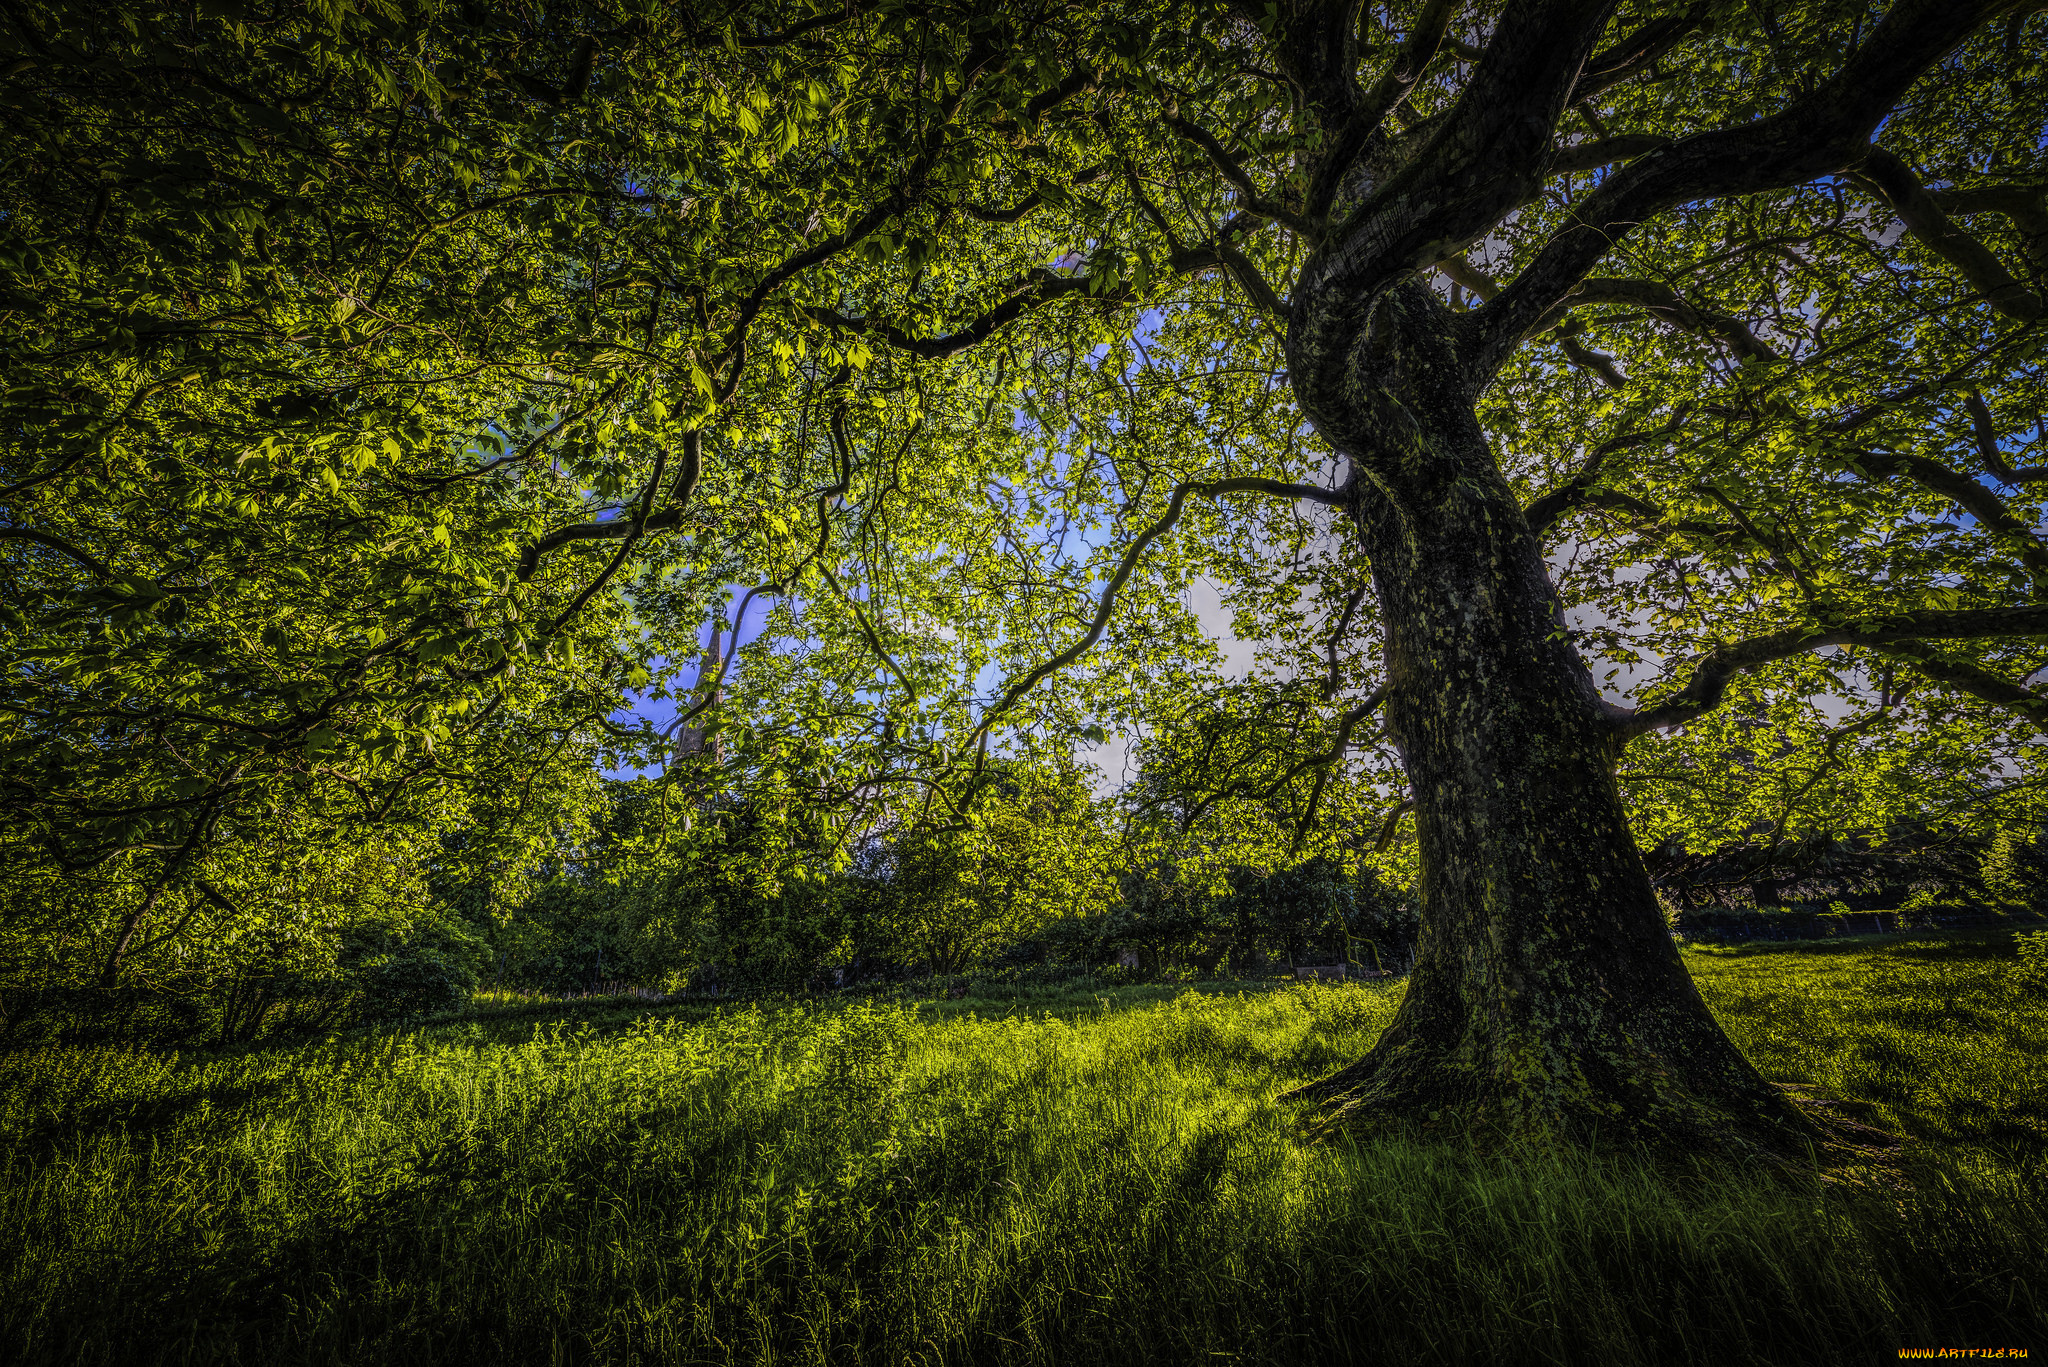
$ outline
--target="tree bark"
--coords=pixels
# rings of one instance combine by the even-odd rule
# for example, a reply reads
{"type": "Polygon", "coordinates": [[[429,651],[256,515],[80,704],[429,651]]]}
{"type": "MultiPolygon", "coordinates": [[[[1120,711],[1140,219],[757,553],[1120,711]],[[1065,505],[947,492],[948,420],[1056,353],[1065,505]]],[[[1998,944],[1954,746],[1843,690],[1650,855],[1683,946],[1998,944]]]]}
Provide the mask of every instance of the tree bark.
{"type": "Polygon", "coordinates": [[[1407,995],[1394,1021],[1364,1060],[1302,1091],[1354,1117],[1426,1122],[1455,1115],[1516,1133],[1545,1131],[1598,1141],[1793,1153],[1810,1132],[1798,1113],[1744,1059],[1709,1012],[1679,957],[1630,830],[1612,769],[1622,736],[1569,638],[1537,538],[1490,453],[1451,353],[1453,318],[1416,292],[1394,292],[1376,311],[1343,412],[1318,414],[1370,447],[1354,446],[1353,521],[1369,556],[1385,634],[1388,731],[1399,746],[1415,803],[1420,858],[1421,938],[1407,995]]]}

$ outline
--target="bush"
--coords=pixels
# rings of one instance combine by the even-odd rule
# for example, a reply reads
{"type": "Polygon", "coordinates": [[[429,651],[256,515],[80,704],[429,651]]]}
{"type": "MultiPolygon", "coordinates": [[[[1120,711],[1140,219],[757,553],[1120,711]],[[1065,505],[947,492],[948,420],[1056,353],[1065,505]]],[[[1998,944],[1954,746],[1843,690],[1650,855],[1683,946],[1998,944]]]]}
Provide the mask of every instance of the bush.
{"type": "Polygon", "coordinates": [[[1810,907],[1765,908],[1708,906],[1680,912],[1671,920],[1673,931],[1683,939],[1702,941],[1761,939],[1786,940],[1816,939],[1881,930],[1893,930],[1914,922],[1907,912],[1868,911],[1852,912],[1842,902],[1833,902],[1823,910],[1810,907]]]}
{"type": "Polygon", "coordinates": [[[8,992],[0,1003],[0,1045],[24,1048],[47,1047],[59,1044],[104,1044],[133,1047],[177,1048],[201,1041],[214,1027],[204,1004],[190,995],[147,988],[46,987],[8,992]]]}
{"type": "Polygon", "coordinates": [[[1350,947],[1348,957],[1361,964],[1376,959],[1374,966],[1392,971],[1413,960],[1420,929],[1420,917],[1418,904],[1368,867],[1360,872],[1348,928],[1354,941],[1364,941],[1350,947]]]}
{"type": "Polygon", "coordinates": [[[409,1018],[453,1010],[467,1004],[478,985],[478,965],[485,947],[462,927],[446,921],[427,921],[414,926],[402,935],[383,925],[360,928],[349,935],[340,957],[342,979],[357,992],[355,1016],[366,1022],[409,1018]]]}

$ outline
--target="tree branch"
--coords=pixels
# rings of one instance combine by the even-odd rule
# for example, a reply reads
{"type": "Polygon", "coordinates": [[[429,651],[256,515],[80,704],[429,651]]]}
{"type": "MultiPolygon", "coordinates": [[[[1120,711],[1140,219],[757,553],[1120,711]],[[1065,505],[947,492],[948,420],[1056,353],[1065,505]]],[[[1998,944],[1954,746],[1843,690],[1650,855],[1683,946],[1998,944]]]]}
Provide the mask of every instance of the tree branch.
{"type": "Polygon", "coordinates": [[[1482,302],[1490,299],[1499,292],[1500,286],[1493,278],[1473,265],[1469,260],[1461,255],[1454,255],[1437,264],[1437,268],[1449,278],[1470,292],[1482,302]]]}
{"type": "MultiPolygon", "coordinates": [[[[841,231],[794,254],[767,273],[741,302],[722,354],[736,359],[731,380],[736,385],[747,332],[770,296],[791,278],[847,250],[908,210],[922,196],[925,178],[942,145],[954,114],[994,53],[977,38],[964,56],[960,88],[943,102],[922,150],[906,170],[902,184],[915,190],[900,188],[886,196],[841,231]]],[[[1062,99],[1069,84],[1079,80],[1076,90],[1086,88],[1092,79],[1077,73],[1060,86],[1040,95],[1062,99]]]]}
{"type": "MultiPolygon", "coordinates": [[[[1042,193],[1035,191],[1007,209],[987,209],[965,203],[957,203],[954,207],[968,217],[980,222],[998,225],[1013,225],[1046,203],[1042,193]]],[[[1109,173],[1110,168],[1106,164],[1085,169],[1071,177],[1069,183],[1075,186],[1088,185],[1102,178],[1109,173]]]]}
{"type": "Polygon", "coordinates": [[[1384,820],[1374,843],[1374,853],[1381,853],[1390,847],[1397,833],[1401,818],[1413,810],[1415,803],[1412,797],[1396,803],[1384,820]]]}
{"type": "Polygon", "coordinates": [[[1589,171],[1644,155],[1668,145],[1673,139],[1653,134],[1625,134],[1559,147],[1553,154],[1549,164],[1550,174],[1575,173],[1589,171]]]}
{"type": "MultiPolygon", "coordinates": [[[[1680,406],[1662,427],[1617,435],[1594,447],[1579,468],[1568,481],[1531,502],[1523,512],[1531,530],[1539,538],[1567,513],[1591,500],[1593,487],[1610,456],[1670,437],[1681,427],[1690,412],[1689,406],[1680,406]]],[[[1659,520],[1658,510],[1639,500],[1629,499],[1630,510],[1647,514],[1650,521],[1659,520]]]]}
{"type": "Polygon", "coordinates": [[[1607,21],[1611,5],[1570,0],[1528,0],[1508,6],[1462,94],[1422,147],[1373,192],[1306,264],[1295,294],[1338,304],[1330,323],[1348,331],[1355,325],[1349,314],[1397,281],[1460,250],[1529,198],[1537,188],[1555,127],[1580,68],[1607,21]]]}
{"type": "Polygon", "coordinates": [[[1985,467],[2002,482],[2017,485],[2048,481],[2048,467],[2013,468],[1999,447],[1995,421],[1981,394],[1972,390],[1965,398],[1965,406],[1970,416],[1973,436],[1985,467]]]}
{"type": "Polygon", "coordinates": [[[1327,675],[1322,690],[1322,696],[1325,701],[1332,699],[1340,686],[1338,652],[1339,645],[1349,629],[1354,617],[1368,590],[1368,585],[1360,585],[1350,593],[1326,644],[1327,675]]]}
{"type": "Polygon", "coordinates": [[[662,486],[668,451],[663,447],[657,454],[655,465],[639,501],[639,506],[631,515],[629,528],[618,551],[600,574],[564,607],[547,628],[546,635],[552,636],[608,583],[629,557],[634,547],[647,530],[653,503],[662,486]]]}
{"type": "Polygon", "coordinates": [[[1940,205],[1907,164],[1886,149],[1873,145],[1851,178],[1891,206],[1913,237],[1956,268],[1993,309],[2020,321],[2033,321],[2043,315],[2042,299],[2008,272],[1987,247],[1948,218],[1940,205]]]}
{"type": "Polygon", "coordinates": [[[2037,273],[2048,277],[2048,185],[2036,183],[1935,190],[1930,193],[1935,204],[1948,213],[1966,215],[1988,212],[2004,215],[2020,233],[2025,250],[2037,273]]]}
{"type": "Polygon", "coordinates": [[[1311,240],[1320,236],[1320,230],[1314,222],[1261,194],[1253,180],[1213,135],[1195,123],[1170,113],[1164,119],[1169,127],[1202,150],[1226,180],[1239,192],[1241,208],[1261,217],[1274,221],[1311,240]]]}
{"type": "Polygon", "coordinates": [[[1236,282],[1253,303],[1284,327],[1288,317],[1287,306],[1257,267],[1241,252],[1226,243],[1219,242],[1214,249],[1236,282]]]}
{"type": "Polygon", "coordinates": [[[1584,346],[1575,336],[1577,329],[1560,330],[1558,338],[1561,348],[1572,364],[1593,374],[1607,387],[1616,392],[1626,388],[1626,378],[1619,369],[1613,356],[1584,346]]]}
{"type": "MultiPolygon", "coordinates": [[[[645,532],[667,530],[679,525],[701,476],[702,433],[693,429],[682,436],[683,457],[679,471],[662,510],[648,515],[569,525],[546,534],[522,550],[516,576],[521,583],[530,581],[541,557],[550,551],[579,540],[604,540],[637,537],[645,532]]],[[[660,465],[658,461],[655,479],[660,479],[660,465]]]]}
{"type": "Polygon", "coordinates": [[[1086,294],[1091,281],[1088,277],[1065,274],[1047,267],[1037,267],[1025,279],[1027,286],[974,320],[953,332],[930,338],[915,337],[895,325],[870,318],[853,317],[822,306],[809,306],[805,311],[814,320],[841,329],[877,338],[895,349],[926,359],[943,359],[968,349],[1036,307],[1074,294],[1086,294]]]}
{"type": "Polygon", "coordinates": [[[1659,704],[1617,715],[1613,723],[1624,739],[1691,720],[1722,704],[1727,687],[1736,675],[1810,650],[1842,645],[1892,646],[1923,641],[2048,636],[2048,606],[2020,606],[2006,608],[1898,613],[1835,627],[1802,626],[1715,648],[1697,663],[1692,679],[1676,695],[1659,704]]]}
{"type": "Polygon", "coordinates": [[[24,540],[57,551],[92,571],[102,581],[114,579],[114,573],[102,562],[77,546],[55,535],[21,527],[0,526],[0,539],[24,540]]]}
{"type": "Polygon", "coordinates": [[[1207,482],[1182,482],[1171,493],[1165,514],[1141,532],[1123,556],[1099,597],[1097,611],[1080,639],[1009,686],[999,700],[986,710],[970,737],[982,736],[992,727],[994,720],[1045,678],[1073,662],[1100,640],[1110,620],[1118,595],[1148,548],[1179,521],[1190,493],[1212,498],[1233,493],[1255,493],[1288,498],[1306,498],[1332,506],[1342,506],[1341,494],[1315,486],[1289,483],[1262,477],[1239,477],[1207,482]]]}
{"type": "MultiPolygon", "coordinates": [[[[1357,725],[1380,707],[1388,692],[1384,687],[1374,691],[1345,712],[1338,720],[1336,737],[1330,749],[1309,755],[1295,762],[1276,779],[1263,787],[1252,779],[1228,784],[1203,794],[1180,818],[1185,829],[1218,802],[1231,797],[1250,797],[1261,800],[1270,799],[1289,783],[1312,768],[1319,771],[1301,822],[1297,829],[1297,845],[1312,821],[1327,779],[1328,769],[1351,748],[1350,738],[1357,725]]],[[[1149,810],[1165,798],[1146,803],[1142,810],[1149,810]]]]}
{"type": "Polygon", "coordinates": [[[1456,0],[1429,0],[1395,57],[1360,104],[1333,135],[1324,151],[1305,201],[1305,216],[1312,222],[1323,224],[1347,171],[1377,129],[1414,88],[1444,43],[1448,27],[1459,6],[1456,0]]]}
{"type": "Polygon", "coordinates": [[[1539,320],[1636,226],[1686,201],[1747,195],[1801,183],[1857,163],[1867,155],[1870,135],[1912,83],[1946,57],[1977,25],[2003,8],[2001,0],[1898,0],[1836,74],[1792,106],[1749,124],[1706,131],[1644,154],[1613,173],[1570,211],[1570,217],[1519,276],[1477,315],[1482,334],[1471,356],[1475,376],[1488,379],[1539,320]]]}
{"type": "MultiPolygon", "coordinates": [[[[197,914],[200,905],[195,902],[181,919],[169,929],[133,946],[129,952],[138,957],[149,950],[174,938],[184,930],[197,914]]],[[[240,910],[204,878],[195,877],[192,881],[203,897],[204,901],[211,903],[231,917],[239,918],[240,910]]]]}
{"type": "Polygon", "coordinates": [[[2037,585],[2048,589],[2048,551],[2029,524],[2008,510],[1996,493],[1981,483],[1933,459],[1919,455],[1866,451],[1857,454],[1856,462],[1875,476],[1903,474],[1969,513],[1995,535],[2012,545],[2037,585]]]}
{"type": "Polygon", "coordinates": [[[1720,337],[1742,358],[1769,363],[1781,359],[1739,319],[1691,305],[1666,284],[1651,280],[1614,278],[1589,278],[1576,285],[1530,328],[1531,335],[1549,327],[1573,309],[1596,305],[1631,305],[1645,310],[1660,321],[1699,334],[1720,337]]]}
{"type": "Polygon", "coordinates": [[[1255,0],[1235,0],[1233,6],[1246,22],[1265,28],[1273,36],[1268,48],[1284,79],[1296,89],[1302,101],[1315,110],[1326,128],[1344,127],[1358,106],[1360,93],[1355,76],[1358,53],[1356,5],[1343,0],[1286,0],[1276,5],[1255,0]]]}
{"type": "Polygon", "coordinates": [[[1712,8],[1706,4],[1695,4],[1679,14],[1652,21],[1611,47],[1593,54],[1586,62],[1571,93],[1571,103],[1588,101],[1648,68],[1674,48],[1702,23],[1712,8]]]}
{"type": "Polygon", "coordinates": [[[857,6],[845,6],[836,10],[820,13],[777,32],[752,38],[735,35],[733,40],[738,47],[745,49],[770,48],[789,44],[815,31],[844,22],[860,12],[857,6]]]}
{"type": "Polygon", "coordinates": [[[1893,655],[1930,679],[2019,715],[2043,731],[2048,731],[2048,699],[2022,686],[1979,667],[1926,654],[1891,648],[1884,653],[1893,655]]]}
{"type": "MultiPolygon", "coordinates": [[[[944,359],[969,349],[1033,309],[1065,297],[1082,294],[1104,303],[1127,303],[1137,296],[1126,286],[1102,287],[1091,277],[1066,274],[1048,267],[1037,267],[1022,279],[1025,287],[974,320],[952,332],[931,338],[915,337],[895,325],[868,318],[851,317],[829,308],[815,305],[804,310],[813,320],[844,330],[874,337],[895,349],[926,359],[944,359]],[[1091,297],[1090,285],[1098,285],[1091,297]]],[[[1226,265],[1227,246],[1211,245],[1173,253],[1168,264],[1176,274],[1189,274],[1202,269],[1226,265]]]]}

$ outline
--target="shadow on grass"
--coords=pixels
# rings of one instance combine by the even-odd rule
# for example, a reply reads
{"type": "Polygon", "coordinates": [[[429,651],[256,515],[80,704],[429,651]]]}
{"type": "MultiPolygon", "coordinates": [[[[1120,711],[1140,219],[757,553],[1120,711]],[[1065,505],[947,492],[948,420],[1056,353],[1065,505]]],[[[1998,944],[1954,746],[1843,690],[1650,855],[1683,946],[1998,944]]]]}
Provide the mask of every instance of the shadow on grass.
{"type": "MultiPolygon", "coordinates": [[[[196,1147],[152,1189],[115,1163],[96,1186],[52,1172],[47,1195],[16,1203],[39,1262],[0,1295],[0,1356],[27,1362],[467,1363],[526,1362],[989,1362],[1031,1367],[1232,1362],[1854,1364],[1889,1356],[1899,1343],[2025,1343],[2045,1326],[2037,1288],[2048,1285],[2048,1217],[2035,1197],[2042,1164],[1932,1148],[1904,1154],[1904,1181],[1822,1191],[1783,1188],[1737,1169],[1674,1185],[1626,1161],[1436,1141],[1303,1144],[1271,1097],[1312,1038],[1364,1018],[1318,987],[1266,997],[1274,982],[1221,982],[1067,991],[1079,1027],[1008,1022],[917,1031],[904,993],[860,1031],[835,1009],[875,998],[813,999],[807,1011],[723,1022],[630,1049],[583,1049],[649,1017],[731,1009],[583,1000],[436,1022],[365,1056],[361,1084],[307,1092],[299,1114],[196,1147]],[[569,1028],[503,1074],[517,1090],[425,1094],[396,1063],[417,1052],[439,1078],[464,1074],[468,1044],[554,1022],[569,1028]],[[1225,1000],[1146,1012],[1190,987],[1225,1000]],[[353,1121],[375,1102],[389,1124],[360,1140],[353,1121]]],[[[1825,1090],[1852,1097],[1876,1079],[1947,1078],[1985,1106],[2012,1104],[2023,1064],[1974,1073],[1908,1039],[1856,1027],[1825,1090]]],[[[1743,1017],[1804,1049],[1836,1015],[1882,1008],[1834,964],[1773,946],[1788,976],[1743,1017]]],[[[1975,967],[1900,966],[1935,981],[1993,976],[1975,967]]],[[[1044,1016],[1063,994],[1033,991],[1014,1014],[1044,1016]]],[[[964,997],[928,1003],[952,1015],[1005,1002],[964,997]]],[[[1724,977],[1760,981],[1768,974],[1746,963],[1724,977]]],[[[1964,1043],[1990,1049],[1989,1023],[1964,1043]]],[[[1929,1048],[1960,1032],[1928,1027],[1929,1048]]]]}
{"type": "Polygon", "coordinates": [[[284,1095],[285,1082],[274,1078],[252,1082],[223,1080],[174,1094],[137,1098],[116,1098],[74,1107],[65,1107],[16,1132],[11,1145],[15,1153],[33,1163],[47,1162],[72,1141],[103,1140],[116,1135],[132,1149],[146,1149],[181,1124],[189,1136],[220,1136],[246,1124],[249,1112],[284,1095]],[[203,1123],[187,1123],[202,1115],[203,1123]]]}

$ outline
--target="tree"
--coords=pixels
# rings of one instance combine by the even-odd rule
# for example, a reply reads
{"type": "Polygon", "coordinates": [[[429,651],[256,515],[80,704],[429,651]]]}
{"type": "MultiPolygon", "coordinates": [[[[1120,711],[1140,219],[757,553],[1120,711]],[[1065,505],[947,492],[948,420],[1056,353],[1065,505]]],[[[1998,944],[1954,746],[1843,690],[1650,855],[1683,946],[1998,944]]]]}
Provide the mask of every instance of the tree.
{"type": "Polygon", "coordinates": [[[1109,841],[1099,822],[1096,806],[1074,767],[1012,763],[1001,764],[965,827],[915,826],[894,834],[890,876],[878,903],[886,940],[900,961],[924,963],[933,973],[957,973],[981,965],[998,952],[1028,938],[1063,917],[1085,917],[1105,911],[1113,893],[1109,841]]]}
{"type": "MultiPolygon", "coordinates": [[[[1077,474],[1087,439],[1140,441],[1118,510],[1134,528],[1079,639],[997,695],[968,736],[1104,634],[1144,555],[1203,499],[1272,494],[1335,507],[1370,571],[1384,674],[1350,711],[1380,710],[1416,806],[1425,930],[1413,985],[1399,1017],[1368,1058],[1314,1090],[1397,1116],[1462,1109],[1516,1126],[1782,1149],[1800,1124],[1711,1021],[1669,943],[1615,783],[1615,756],[1633,739],[1707,715],[1739,674],[1834,647],[1838,674],[1892,658],[1945,692],[2034,715],[2018,644],[2048,628],[2030,593],[2032,471],[2012,467],[2012,419],[2036,392],[2037,297],[2023,238],[2042,211],[2029,164],[1983,162],[1994,145],[2033,147],[2040,101],[2004,6],[1908,3],[1881,10],[1770,15],[1523,2],[1477,13],[1434,4],[1383,30],[1345,5],[1283,5],[1191,23],[1046,20],[1030,36],[926,21],[904,45],[947,52],[930,122],[872,201],[910,245],[903,284],[845,271],[804,315],[912,358],[955,357],[1036,311],[1162,308],[1143,362],[1111,340],[1094,409],[1031,418],[1077,474]],[[1662,607],[1650,644],[1669,670],[1632,709],[1603,697],[1564,618],[1544,537],[1597,511],[1641,536],[1589,533],[1605,561],[1578,575],[1581,602],[1662,607]],[[960,145],[1010,160],[1007,198],[947,191],[973,174],[945,163],[960,145]],[[1288,406],[1202,367],[1221,348],[1242,371],[1286,371],[1288,406]],[[1332,486],[1302,480],[1301,421],[1342,464],[1332,486]],[[1280,336],[1193,283],[1228,275],[1280,336]],[[1065,215],[1065,234],[1004,237],[981,226],[1065,215]],[[1957,411],[1984,435],[1964,450],[1997,484],[1953,464],[1957,411]],[[1913,168],[1938,159],[1965,178],[1942,202],[1913,168]],[[1624,397],[1601,399],[1557,374],[1562,361],[1624,397]],[[1516,486],[1556,463],[1554,487],[1531,501],[1516,486]],[[1010,263],[1009,285],[989,299],[990,258],[1010,263]],[[1618,562],[1652,571],[1619,589],[1618,562]]],[[[848,215],[812,255],[872,242],[881,221],[848,215]]],[[[871,66],[894,30],[850,23],[840,40],[871,66]]]]}
{"type": "MultiPolygon", "coordinates": [[[[2025,764],[2042,699],[2026,686],[2048,625],[2038,525],[2043,258],[2042,82],[2026,5],[1999,0],[1742,5],[1521,0],[1384,6],[1283,0],[1269,5],[733,6],[724,17],[561,7],[541,17],[410,9],[340,46],[329,94],[407,174],[437,177],[441,304],[492,294],[439,224],[502,222],[532,259],[512,297],[525,364],[499,367],[516,434],[587,431],[556,502],[521,504],[517,534],[479,545],[512,573],[478,595],[478,622],[552,582],[566,607],[629,602],[641,634],[588,684],[616,688],[633,660],[685,659],[714,588],[755,582],[770,625],[719,704],[744,719],[730,755],[855,822],[881,804],[966,823],[995,752],[1055,749],[1152,716],[1214,674],[1181,596],[1198,574],[1221,580],[1282,671],[1327,677],[1306,767],[1265,782],[1307,784],[1382,731],[1388,800],[1413,803],[1424,932],[1402,1012],[1369,1056],[1311,1091],[1376,1116],[1465,1113],[1515,1127],[1787,1152],[1803,1125],[1714,1025],[1668,941],[1623,800],[1673,781],[1658,761],[1715,752],[1665,729],[1702,724],[1740,688],[1838,703],[1849,722],[1789,729],[1821,775],[1862,763],[1885,736],[1926,731],[1977,765],[2025,764]],[[1634,687],[1610,698],[1592,672],[1602,657],[1634,687]]],[[[53,526],[81,501],[52,491],[10,533],[42,555],[108,557],[53,526]]],[[[41,234],[87,263],[107,222],[82,184],[41,234]]],[[[556,458],[521,441],[486,475],[516,499],[556,458]]],[[[62,101],[61,62],[21,39],[38,99],[62,101]]],[[[35,446],[10,456],[45,490],[75,453],[35,446]]],[[[482,498],[450,513],[458,540],[503,515],[482,498]]],[[[303,93],[278,77],[272,110],[303,93]]]]}
{"type": "Polygon", "coordinates": [[[566,512],[585,516],[607,476],[592,468],[583,491],[546,461],[576,469],[595,380],[578,366],[613,342],[616,319],[559,307],[577,272],[545,249],[551,229],[593,225],[619,198],[543,140],[520,98],[451,95],[473,50],[458,19],[427,54],[419,24],[376,8],[214,6],[120,11],[92,5],[8,9],[4,18],[7,187],[0,194],[0,502],[0,616],[9,664],[0,688],[0,783],[9,831],[5,859],[72,877],[114,866],[144,889],[102,947],[104,985],[118,981],[127,955],[235,862],[239,844],[263,845],[282,811],[324,805],[336,821],[465,829],[468,856],[488,862],[546,842],[563,796],[587,789],[604,718],[645,662],[617,649],[623,605],[582,576],[520,570],[519,548],[566,512]],[[540,149],[552,180],[523,197],[472,193],[481,176],[516,185],[540,149]],[[525,457],[517,481],[490,477],[525,457]]]}

